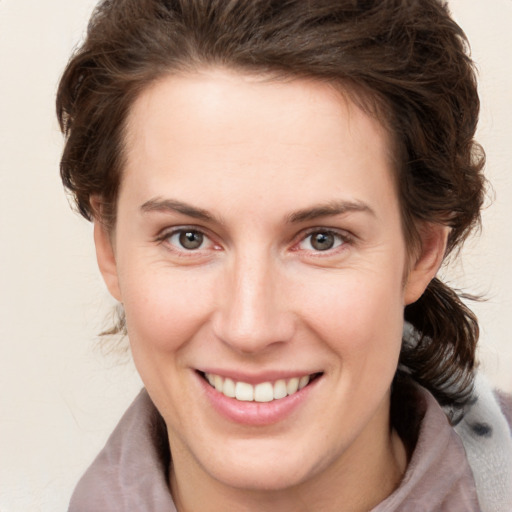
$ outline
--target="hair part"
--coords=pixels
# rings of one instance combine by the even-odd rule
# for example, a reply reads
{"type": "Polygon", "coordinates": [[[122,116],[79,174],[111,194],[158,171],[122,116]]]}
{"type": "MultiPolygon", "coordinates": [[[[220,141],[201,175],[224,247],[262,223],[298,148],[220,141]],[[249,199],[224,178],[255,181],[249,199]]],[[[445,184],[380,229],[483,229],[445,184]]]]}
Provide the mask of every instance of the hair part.
{"type": "MultiPolygon", "coordinates": [[[[466,38],[461,28],[451,19],[445,2],[438,0],[102,0],[92,15],[84,43],[75,51],[62,77],[57,94],[57,114],[66,142],[61,162],[62,181],[74,200],[77,210],[86,218],[102,221],[111,229],[115,226],[116,206],[125,160],[126,118],[137,96],[155,81],[167,75],[196,71],[213,66],[281,78],[309,78],[329,82],[345,91],[367,112],[378,117],[396,143],[396,179],[404,232],[409,249],[420,244],[419,227],[423,222],[450,226],[447,254],[460,248],[471,231],[479,225],[485,182],[482,171],[485,159],[483,151],[474,139],[479,110],[475,73],[466,38]],[[90,198],[98,199],[102,207],[93,209],[90,198]]],[[[418,301],[405,308],[405,319],[414,326],[420,337],[414,348],[404,343],[400,361],[409,368],[411,376],[431,391],[443,403],[464,403],[471,389],[478,329],[478,321],[453,290],[435,278],[418,301]]],[[[123,331],[124,318],[109,334],[123,331]]]]}

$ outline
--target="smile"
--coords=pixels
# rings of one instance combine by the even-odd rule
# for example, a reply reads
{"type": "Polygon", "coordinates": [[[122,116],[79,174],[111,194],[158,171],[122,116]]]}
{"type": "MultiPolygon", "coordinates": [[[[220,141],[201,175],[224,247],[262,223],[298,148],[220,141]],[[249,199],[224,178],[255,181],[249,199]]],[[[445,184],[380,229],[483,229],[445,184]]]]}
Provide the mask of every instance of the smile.
{"type": "Polygon", "coordinates": [[[281,399],[296,393],[308,385],[318,374],[309,375],[287,379],[279,379],[273,382],[269,381],[260,383],[255,385],[240,381],[235,381],[229,378],[225,378],[219,375],[205,372],[204,376],[211,386],[228,398],[233,398],[239,401],[250,402],[270,402],[281,399]]]}

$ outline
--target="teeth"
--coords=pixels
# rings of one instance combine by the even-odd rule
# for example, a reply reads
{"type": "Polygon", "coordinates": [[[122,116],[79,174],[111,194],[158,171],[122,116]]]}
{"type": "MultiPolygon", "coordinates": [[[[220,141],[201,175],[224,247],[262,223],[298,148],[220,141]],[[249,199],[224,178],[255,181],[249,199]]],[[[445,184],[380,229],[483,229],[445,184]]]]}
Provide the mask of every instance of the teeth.
{"type": "Polygon", "coordinates": [[[222,393],[228,397],[233,398],[237,397],[236,396],[236,390],[234,381],[228,378],[225,378],[222,393]]]}
{"type": "Polygon", "coordinates": [[[273,387],[270,382],[266,382],[256,385],[254,388],[254,401],[261,402],[269,402],[274,399],[273,392],[273,387]]]}
{"type": "Polygon", "coordinates": [[[310,379],[310,377],[308,376],[304,376],[300,378],[299,383],[299,387],[298,385],[299,390],[303,388],[309,383],[310,379]]]}
{"type": "Polygon", "coordinates": [[[244,382],[235,382],[231,379],[212,374],[204,374],[211,386],[224,395],[231,398],[235,398],[240,401],[245,401],[268,402],[280,399],[293,394],[302,389],[310,382],[310,376],[295,377],[288,380],[280,379],[274,382],[264,382],[254,386],[244,382]]]}
{"type": "Polygon", "coordinates": [[[247,383],[241,382],[237,382],[235,388],[235,396],[237,400],[242,401],[253,401],[254,397],[254,390],[253,386],[247,383]]]}
{"type": "Polygon", "coordinates": [[[279,380],[277,381],[276,381],[273,387],[273,399],[280,399],[286,397],[288,393],[287,394],[287,389],[286,382],[283,380],[279,380]]]}
{"type": "Polygon", "coordinates": [[[299,382],[299,378],[293,378],[289,380],[287,384],[287,394],[290,395],[294,393],[298,390],[299,382]]]}
{"type": "Polygon", "coordinates": [[[223,390],[223,380],[221,376],[215,375],[214,378],[214,386],[217,391],[222,392],[223,390]]]}

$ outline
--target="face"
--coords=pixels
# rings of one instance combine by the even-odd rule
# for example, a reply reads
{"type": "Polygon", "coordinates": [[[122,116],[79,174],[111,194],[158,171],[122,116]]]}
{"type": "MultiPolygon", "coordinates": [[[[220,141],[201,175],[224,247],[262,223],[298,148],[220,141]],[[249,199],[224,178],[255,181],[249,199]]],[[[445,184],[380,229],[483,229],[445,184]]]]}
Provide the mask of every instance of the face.
{"type": "Polygon", "coordinates": [[[183,467],[198,477],[240,489],[285,489],[361,461],[366,464],[389,438],[389,392],[400,351],[404,305],[416,299],[435,272],[439,260],[436,250],[410,261],[403,236],[391,161],[389,136],[381,126],[328,84],[298,79],[282,82],[220,70],[211,70],[192,75],[167,77],[140,94],[128,118],[126,166],[121,184],[116,229],[108,235],[96,224],[96,239],[100,266],[110,291],[124,306],[134,360],[150,396],[167,423],[175,467],[183,467]]]}

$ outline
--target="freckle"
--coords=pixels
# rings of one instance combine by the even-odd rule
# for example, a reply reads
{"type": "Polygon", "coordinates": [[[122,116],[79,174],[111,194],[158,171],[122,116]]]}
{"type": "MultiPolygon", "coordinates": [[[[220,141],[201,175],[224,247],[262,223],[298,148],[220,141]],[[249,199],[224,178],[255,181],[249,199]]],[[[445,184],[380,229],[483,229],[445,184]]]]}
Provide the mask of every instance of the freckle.
{"type": "Polygon", "coordinates": [[[482,437],[488,438],[492,437],[493,430],[491,426],[485,423],[476,423],[470,426],[472,430],[477,436],[482,437]]]}

